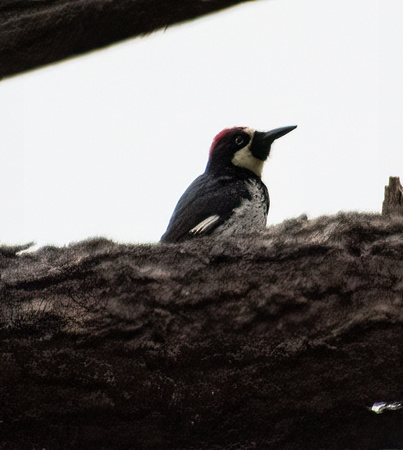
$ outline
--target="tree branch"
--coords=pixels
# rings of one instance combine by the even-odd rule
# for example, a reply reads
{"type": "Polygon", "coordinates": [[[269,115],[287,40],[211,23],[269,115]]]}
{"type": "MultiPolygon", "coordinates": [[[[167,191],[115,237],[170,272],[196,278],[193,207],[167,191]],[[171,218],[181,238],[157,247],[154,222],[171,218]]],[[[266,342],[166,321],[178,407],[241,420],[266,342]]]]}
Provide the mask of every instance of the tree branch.
{"type": "Polygon", "coordinates": [[[121,40],[138,36],[188,20],[244,2],[239,0],[108,0],[1,0],[0,9],[0,78],[12,75],[115,43],[121,40]]]}

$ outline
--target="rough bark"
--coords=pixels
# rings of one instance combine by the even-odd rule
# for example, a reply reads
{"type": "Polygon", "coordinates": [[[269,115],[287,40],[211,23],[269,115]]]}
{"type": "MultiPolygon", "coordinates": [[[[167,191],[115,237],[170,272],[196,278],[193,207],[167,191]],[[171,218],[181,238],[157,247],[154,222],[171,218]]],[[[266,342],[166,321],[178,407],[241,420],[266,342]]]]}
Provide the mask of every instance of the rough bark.
{"type": "Polygon", "coordinates": [[[0,77],[8,76],[105,46],[130,37],[139,36],[167,26],[204,15],[243,2],[240,0],[83,0],[2,0],[0,4],[0,77]]]}
{"type": "Polygon", "coordinates": [[[382,207],[382,214],[386,216],[397,215],[403,216],[403,188],[400,182],[400,177],[389,177],[389,185],[385,187],[384,201],[382,207]]]}
{"type": "Polygon", "coordinates": [[[262,235],[226,240],[202,239],[180,244],[150,245],[119,245],[104,239],[84,241],[65,248],[44,248],[32,253],[18,253],[18,248],[1,248],[0,321],[0,433],[3,448],[171,448],[360,449],[403,448],[403,413],[398,409],[377,414],[370,410],[375,401],[396,402],[403,400],[403,218],[351,213],[309,221],[302,217],[270,228],[262,235]]]}

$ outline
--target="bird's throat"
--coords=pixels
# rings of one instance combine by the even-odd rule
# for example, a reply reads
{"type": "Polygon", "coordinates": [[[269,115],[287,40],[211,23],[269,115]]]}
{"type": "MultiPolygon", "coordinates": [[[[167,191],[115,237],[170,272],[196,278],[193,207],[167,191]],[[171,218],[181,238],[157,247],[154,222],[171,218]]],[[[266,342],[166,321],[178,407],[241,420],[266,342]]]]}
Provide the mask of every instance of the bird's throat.
{"type": "Polygon", "coordinates": [[[248,146],[242,149],[235,153],[231,161],[233,165],[243,168],[247,169],[251,171],[261,178],[264,164],[265,162],[253,156],[248,146]]]}

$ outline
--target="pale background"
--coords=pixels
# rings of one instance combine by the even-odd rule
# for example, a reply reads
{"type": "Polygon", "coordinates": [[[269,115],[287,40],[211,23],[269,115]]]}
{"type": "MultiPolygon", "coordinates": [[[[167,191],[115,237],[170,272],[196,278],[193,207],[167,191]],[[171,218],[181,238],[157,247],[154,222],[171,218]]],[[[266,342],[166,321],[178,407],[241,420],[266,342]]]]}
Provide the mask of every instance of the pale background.
{"type": "Polygon", "coordinates": [[[403,177],[403,0],[265,0],[246,4],[153,34],[145,38],[130,40],[100,51],[2,81],[0,85],[0,245],[36,241],[38,245],[51,244],[61,245],[93,236],[105,236],[121,242],[156,242],[163,233],[178,198],[192,180],[204,170],[209,146],[215,134],[227,126],[243,125],[265,130],[297,123],[298,128],[275,143],[263,176],[271,197],[269,225],[305,213],[310,217],[350,210],[380,212],[384,187],[390,175],[403,177]]]}

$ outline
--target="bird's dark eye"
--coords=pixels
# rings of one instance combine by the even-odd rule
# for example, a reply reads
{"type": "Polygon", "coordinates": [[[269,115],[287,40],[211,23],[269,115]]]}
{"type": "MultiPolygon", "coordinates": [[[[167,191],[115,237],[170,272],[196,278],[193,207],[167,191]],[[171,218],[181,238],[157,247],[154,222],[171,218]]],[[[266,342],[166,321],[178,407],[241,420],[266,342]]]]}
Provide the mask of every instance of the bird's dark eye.
{"type": "Polygon", "coordinates": [[[241,145],[244,143],[244,137],[242,136],[237,136],[235,139],[235,143],[240,146],[241,145]]]}

